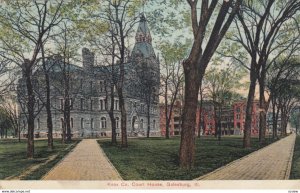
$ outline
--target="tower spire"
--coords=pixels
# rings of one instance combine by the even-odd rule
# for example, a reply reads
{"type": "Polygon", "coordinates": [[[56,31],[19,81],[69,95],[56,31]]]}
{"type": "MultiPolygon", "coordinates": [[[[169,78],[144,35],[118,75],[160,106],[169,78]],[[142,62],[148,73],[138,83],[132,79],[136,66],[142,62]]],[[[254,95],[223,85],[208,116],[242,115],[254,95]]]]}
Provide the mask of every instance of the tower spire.
{"type": "Polygon", "coordinates": [[[149,28],[148,27],[146,18],[144,14],[145,13],[141,13],[140,20],[138,28],[136,35],[136,37],[135,38],[137,43],[141,42],[145,42],[151,44],[152,44],[152,39],[149,28]]]}

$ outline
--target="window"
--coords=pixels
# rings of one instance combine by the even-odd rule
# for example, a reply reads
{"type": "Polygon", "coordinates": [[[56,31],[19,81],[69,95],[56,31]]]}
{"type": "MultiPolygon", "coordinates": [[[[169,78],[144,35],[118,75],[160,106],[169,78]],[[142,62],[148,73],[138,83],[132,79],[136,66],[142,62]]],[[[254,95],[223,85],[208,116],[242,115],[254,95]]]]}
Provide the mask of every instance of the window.
{"type": "Polygon", "coordinates": [[[81,98],[80,105],[80,109],[83,110],[84,108],[84,100],[85,99],[81,98]]]}
{"type": "Polygon", "coordinates": [[[61,127],[63,130],[64,126],[64,120],[65,119],[61,118],[61,127]]]}
{"type": "Polygon", "coordinates": [[[156,122],[157,121],[153,120],[153,129],[156,129],[156,122]]]}
{"type": "Polygon", "coordinates": [[[106,119],[107,118],[103,117],[101,119],[101,129],[105,129],[106,127],[106,119]]]}
{"type": "Polygon", "coordinates": [[[81,129],[84,129],[84,120],[85,119],[81,118],[81,129]]]}
{"type": "Polygon", "coordinates": [[[119,129],[119,117],[116,117],[116,128],[119,129]]]}
{"type": "Polygon", "coordinates": [[[73,108],[73,100],[71,99],[69,99],[69,105],[71,111],[73,108]]]}
{"type": "Polygon", "coordinates": [[[115,107],[114,110],[119,110],[119,100],[115,100],[115,105],[114,103],[115,107]]]}
{"type": "Polygon", "coordinates": [[[106,98],[105,100],[104,98],[104,110],[108,109],[107,108],[107,104],[108,106],[107,102],[106,98]]]}
{"type": "Polygon", "coordinates": [[[102,98],[101,100],[100,98],[100,110],[101,110],[105,109],[102,107],[104,107],[103,102],[102,98]]]}
{"type": "Polygon", "coordinates": [[[142,118],[140,123],[141,125],[140,126],[142,130],[144,127],[144,122],[142,118]]]}
{"type": "Polygon", "coordinates": [[[236,117],[239,121],[240,118],[240,115],[238,113],[236,117]]]}
{"type": "Polygon", "coordinates": [[[63,110],[64,108],[64,103],[63,99],[60,99],[60,109],[63,110]]]}
{"type": "Polygon", "coordinates": [[[93,100],[91,98],[90,109],[92,112],[93,110],[93,100]]]}
{"type": "Polygon", "coordinates": [[[92,117],[91,122],[91,129],[94,129],[94,121],[92,117]]]}
{"type": "Polygon", "coordinates": [[[104,88],[103,85],[103,81],[100,81],[100,92],[103,92],[104,88]]]}
{"type": "Polygon", "coordinates": [[[71,118],[71,119],[70,122],[71,120],[70,126],[71,124],[71,128],[73,128],[74,124],[73,118],[71,118]]]}
{"type": "Polygon", "coordinates": [[[26,127],[26,123],[24,119],[23,121],[23,128],[25,131],[26,127]]]}

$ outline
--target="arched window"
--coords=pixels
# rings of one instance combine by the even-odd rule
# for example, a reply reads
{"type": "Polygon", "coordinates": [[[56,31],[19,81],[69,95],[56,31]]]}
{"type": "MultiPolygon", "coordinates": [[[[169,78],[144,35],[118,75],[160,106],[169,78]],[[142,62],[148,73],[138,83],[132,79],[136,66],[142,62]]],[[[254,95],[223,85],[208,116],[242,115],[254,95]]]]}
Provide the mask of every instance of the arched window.
{"type": "Polygon", "coordinates": [[[94,121],[92,117],[91,122],[91,129],[94,129],[94,121]]]}
{"type": "Polygon", "coordinates": [[[157,121],[153,120],[153,129],[156,129],[156,122],[157,121]]]}
{"type": "Polygon", "coordinates": [[[25,131],[26,127],[26,122],[27,121],[23,120],[23,128],[25,131]]]}
{"type": "Polygon", "coordinates": [[[105,129],[106,127],[106,119],[107,118],[103,117],[101,119],[101,129],[105,129]]]}
{"type": "Polygon", "coordinates": [[[85,128],[84,127],[84,120],[85,119],[81,118],[81,129],[85,128]]]}
{"type": "Polygon", "coordinates": [[[142,130],[144,127],[144,122],[142,118],[140,122],[141,125],[140,126],[142,130]]]}
{"type": "Polygon", "coordinates": [[[115,100],[115,109],[113,110],[119,110],[119,100],[115,100]]]}
{"type": "Polygon", "coordinates": [[[116,119],[116,128],[119,129],[119,117],[116,117],[115,121],[116,119]]]}

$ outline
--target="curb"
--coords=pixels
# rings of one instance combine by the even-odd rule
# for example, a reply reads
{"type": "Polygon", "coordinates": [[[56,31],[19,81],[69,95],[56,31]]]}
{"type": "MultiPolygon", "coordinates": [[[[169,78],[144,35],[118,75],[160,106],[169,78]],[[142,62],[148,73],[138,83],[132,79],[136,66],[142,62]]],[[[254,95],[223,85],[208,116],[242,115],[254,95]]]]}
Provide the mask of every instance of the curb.
{"type": "Polygon", "coordinates": [[[290,159],[289,159],[286,171],[285,178],[283,179],[288,180],[289,180],[290,175],[291,171],[293,157],[295,144],[296,142],[296,134],[291,134],[294,135],[294,142],[291,149],[290,154],[290,159]]]}

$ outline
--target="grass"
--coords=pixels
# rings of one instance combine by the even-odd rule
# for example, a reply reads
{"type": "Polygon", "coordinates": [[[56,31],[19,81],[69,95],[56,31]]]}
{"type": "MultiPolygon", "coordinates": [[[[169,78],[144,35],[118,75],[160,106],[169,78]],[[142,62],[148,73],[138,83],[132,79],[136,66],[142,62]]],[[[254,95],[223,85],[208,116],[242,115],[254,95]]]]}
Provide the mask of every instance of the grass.
{"type": "Polygon", "coordinates": [[[62,144],[58,138],[54,140],[54,150],[48,150],[47,145],[47,140],[39,140],[35,141],[35,159],[26,159],[26,153],[27,141],[22,139],[20,143],[15,139],[4,139],[0,141],[0,179],[4,179],[11,176],[15,176],[16,177],[20,175],[24,172],[28,170],[28,168],[38,164],[45,163],[49,157],[57,154],[56,158],[40,168],[32,172],[28,175],[22,177],[21,179],[32,180],[37,180],[41,178],[45,174],[73,148],[77,144],[78,140],[72,142],[68,144],[62,144]]]}
{"type": "MultiPolygon", "coordinates": [[[[180,142],[180,138],[176,137],[171,139],[155,138],[151,138],[129,139],[129,145],[128,149],[124,149],[110,145],[110,141],[97,141],[99,143],[110,160],[119,172],[124,180],[191,180],[210,172],[232,161],[242,157],[262,147],[260,146],[257,138],[253,138],[251,142],[253,147],[249,149],[242,148],[242,138],[232,137],[224,137],[219,144],[216,138],[212,137],[203,137],[196,140],[196,146],[195,165],[193,169],[189,171],[183,170],[178,167],[179,163],[178,153],[180,142]]],[[[267,139],[267,145],[274,141],[267,139]]]]}
{"type": "Polygon", "coordinates": [[[292,163],[291,171],[290,175],[290,179],[300,179],[300,136],[297,136],[296,138],[296,142],[295,142],[293,158],[292,163]]]}

